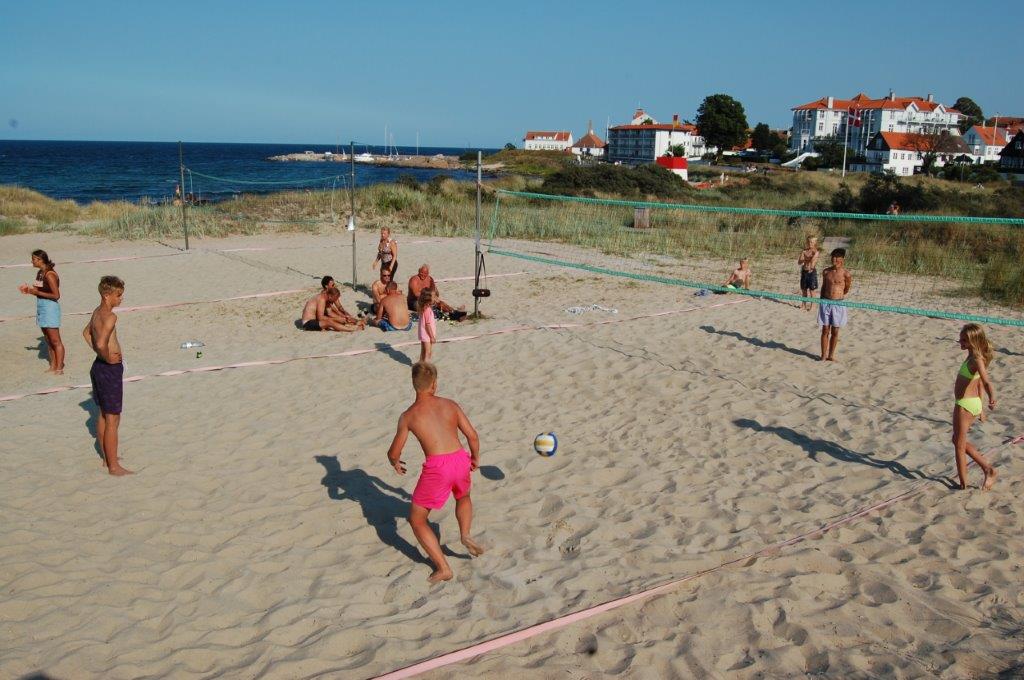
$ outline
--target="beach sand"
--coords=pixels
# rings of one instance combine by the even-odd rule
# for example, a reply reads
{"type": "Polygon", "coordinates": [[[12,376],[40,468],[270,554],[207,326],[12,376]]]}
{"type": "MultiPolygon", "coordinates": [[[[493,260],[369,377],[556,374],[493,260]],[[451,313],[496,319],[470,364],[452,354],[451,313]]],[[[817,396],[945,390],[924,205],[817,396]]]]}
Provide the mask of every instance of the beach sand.
{"type": "MultiPolygon", "coordinates": [[[[432,515],[451,554],[454,580],[433,588],[405,516],[422,457],[412,440],[403,453],[410,474],[396,476],[384,458],[398,416],[412,398],[408,366],[420,351],[414,333],[303,333],[293,324],[308,293],[124,313],[117,324],[130,376],[249,361],[295,359],[286,363],[143,379],[126,385],[121,435],[122,462],[138,474],[121,480],[106,476],[89,434],[96,413],[87,388],[0,403],[5,432],[0,449],[0,678],[40,673],[53,678],[214,677],[260,678],[369,677],[730,561],[922,484],[919,495],[806,542],[709,573],[661,595],[424,676],[489,678],[890,677],[981,678],[1024,673],[1024,445],[1000,446],[1024,430],[1021,331],[990,327],[999,407],[970,437],[983,449],[994,449],[1001,476],[992,492],[982,494],[976,467],[970,492],[951,492],[950,396],[958,364],[957,322],[853,310],[835,363],[819,363],[816,317],[786,304],[729,296],[693,297],[693,290],[611,278],[492,256],[490,289],[481,323],[439,324],[440,339],[517,329],[436,347],[440,394],[459,400],[481,434],[483,468],[474,477],[475,535],[489,550],[470,560],[459,543],[452,504],[432,515]],[[535,433],[556,431],[561,447],[552,459],[531,452],[535,433]],[[571,315],[566,308],[594,304],[618,310],[571,315]],[[191,338],[205,342],[202,359],[178,346],[191,338]],[[359,349],[372,352],[333,358],[297,358],[359,349]],[[554,330],[547,324],[614,322],[554,330]]],[[[57,262],[129,255],[162,255],[129,261],[61,265],[67,375],[45,376],[33,318],[0,322],[0,396],[86,383],[92,358],[79,333],[95,303],[98,277],[115,273],[127,281],[125,305],[159,304],[306,288],[325,272],[347,280],[352,268],[348,237],[284,235],[196,241],[189,255],[156,243],[124,243],[53,234],[3,237],[0,264],[27,261],[30,250],[43,246],[57,262]]],[[[402,287],[420,262],[430,262],[435,278],[471,276],[472,241],[398,235],[402,287]]],[[[0,268],[0,317],[32,315],[33,301],[15,291],[35,270],[0,268]]],[[[471,279],[440,284],[446,300],[471,306],[471,279]]],[[[369,282],[374,236],[360,233],[359,277],[369,282]]],[[[366,296],[343,292],[347,308],[366,296]]]]}

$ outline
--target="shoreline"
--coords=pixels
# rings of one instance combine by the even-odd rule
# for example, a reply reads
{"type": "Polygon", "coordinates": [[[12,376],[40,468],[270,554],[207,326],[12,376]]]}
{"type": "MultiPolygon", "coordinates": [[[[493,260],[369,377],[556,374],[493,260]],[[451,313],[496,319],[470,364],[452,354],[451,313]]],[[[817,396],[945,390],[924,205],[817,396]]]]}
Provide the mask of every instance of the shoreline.
{"type": "MultiPolygon", "coordinates": [[[[426,155],[387,156],[368,154],[356,154],[356,163],[384,167],[394,167],[449,170],[464,169],[462,164],[458,157],[439,154],[430,156],[426,155]]],[[[344,153],[320,152],[293,153],[270,156],[267,160],[277,162],[322,162],[349,163],[351,159],[349,154],[344,153]]]]}

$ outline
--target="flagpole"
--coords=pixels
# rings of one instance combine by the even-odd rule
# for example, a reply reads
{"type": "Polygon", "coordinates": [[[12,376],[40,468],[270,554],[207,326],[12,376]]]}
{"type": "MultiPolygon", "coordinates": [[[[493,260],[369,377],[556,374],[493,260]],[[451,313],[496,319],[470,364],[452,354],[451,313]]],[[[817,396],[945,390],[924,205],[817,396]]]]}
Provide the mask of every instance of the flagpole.
{"type": "Polygon", "coordinates": [[[846,116],[846,122],[844,138],[844,146],[842,166],[842,178],[845,178],[847,163],[847,154],[850,123],[850,115],[848,110],[846,116]]]}

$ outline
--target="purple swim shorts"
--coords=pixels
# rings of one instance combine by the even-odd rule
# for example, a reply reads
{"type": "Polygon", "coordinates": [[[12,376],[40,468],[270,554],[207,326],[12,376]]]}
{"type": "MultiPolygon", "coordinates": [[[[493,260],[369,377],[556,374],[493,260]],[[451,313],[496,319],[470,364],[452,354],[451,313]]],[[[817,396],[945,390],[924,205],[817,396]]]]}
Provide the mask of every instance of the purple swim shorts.
{"type": "Polygon", "coordinates": [[[122,413],[123,391],[123,380],[124,368],[123,363],[109,364],[97,358],[91,367],[90,374],[94,399],[103,414],[118,414],[122,413]]]}

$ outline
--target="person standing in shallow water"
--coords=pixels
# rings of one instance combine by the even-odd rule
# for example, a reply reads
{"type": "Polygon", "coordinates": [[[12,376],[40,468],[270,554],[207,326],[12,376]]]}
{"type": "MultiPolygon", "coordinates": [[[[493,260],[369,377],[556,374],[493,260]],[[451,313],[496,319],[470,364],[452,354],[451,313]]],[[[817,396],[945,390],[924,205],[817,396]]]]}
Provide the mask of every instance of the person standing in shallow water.
{"type": "Polygon", "coordinates": [[[65,356],[65,349],[60,335],[61,311],[59,303],[60,295],[60,281],[53,263],[46,252],[42,250],[34,250],[31,256],[31,264],[39,270],[33,284],[24,284],[18,287],[22,293],[36,296],[36,320],[43,334],[48,350],[49,367],[47,372],[63,375],[65,356]]]}

